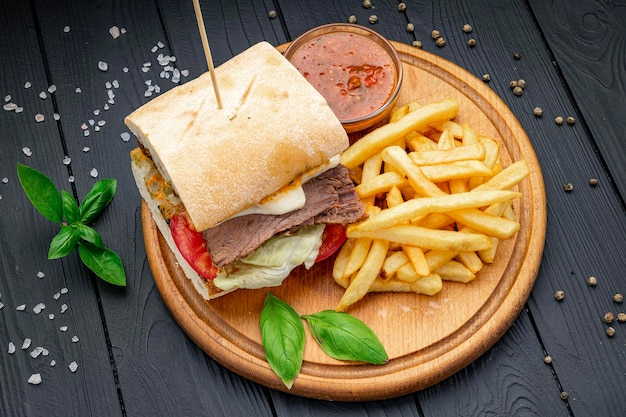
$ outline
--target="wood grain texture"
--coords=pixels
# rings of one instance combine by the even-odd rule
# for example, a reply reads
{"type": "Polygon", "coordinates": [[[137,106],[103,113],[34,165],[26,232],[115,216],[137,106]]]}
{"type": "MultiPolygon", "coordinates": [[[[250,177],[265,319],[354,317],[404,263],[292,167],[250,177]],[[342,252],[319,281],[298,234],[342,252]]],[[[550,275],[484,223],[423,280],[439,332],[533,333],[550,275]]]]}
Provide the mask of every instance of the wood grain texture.
{"type": "MultiPolygon", "coordinates": [[[[290,392],[308,397],[348,401],[380,399],[405,394],[435,384],[467,365],[495,343],[517,316],[529,294],[536,276],[543,247],[545,228],[545,200],[541,171],[530,142],[513,116],[484,84],[456,66],[425,52],[420,52],[401,44],[396,44],[405,65],[405,75],[399,103],[405,103],[418,97],[426,103],[454,96],[460,103],[458,122],[471,124],[478,132],[493,137],[501,143],[501,157],[505,166],[516,160],[525,159],[531,170],[530,179],[519,186],[524,196],[522,203],[516,207],[522,228],[515,238],[502,243],[496,263],[481,270],[478,280],[468,285],[446,284],[443,291],[432,298],[410,294],[372,294],[349,311],[370,326],[380,338],[390,357],[390,362],[384,366],[346,365],[327,357],[312,343],[307,344],[302,372],[290,392]],[[441,323],[441,309],[456,312],[441,323]]],[[[144,204],[143,213],[145,241],[152,270],[160,292],[173,315],[193,340],[225,366],[246,377],[276,389],[286,389],[266,364],[258,327],[258,319],[267,290],[239,291],[206,303],[196,292],[177,265],[175,259],[160,236],[144,204]]],[[[280,287],[271,289],[272,293],[291,304],[301,315],[334,308],[343,291],[330,278],[331,263],[327,262],[308,271],[299,269],[280,287]]]]}

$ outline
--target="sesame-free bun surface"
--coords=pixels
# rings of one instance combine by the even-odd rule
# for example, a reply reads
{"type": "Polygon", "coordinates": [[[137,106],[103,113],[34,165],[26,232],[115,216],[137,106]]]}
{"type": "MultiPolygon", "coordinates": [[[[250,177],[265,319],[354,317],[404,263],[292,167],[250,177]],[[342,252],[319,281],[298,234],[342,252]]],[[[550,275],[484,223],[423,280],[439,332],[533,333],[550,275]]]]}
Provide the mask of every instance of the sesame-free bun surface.
{"type": "Polygon", "coordinates": [[[267,42],[260,42],[215,69],[223,109],[218,109],[210,74],[207,73],[152,100],[126,117],[125,123],[151,155],[159,170],[172,185],[185,206],[196,229],[202,231],[255,204],[307,171],[324,163],[348,147],[348,138],[342,126],[324,99],[288,61],[267,42]]]}

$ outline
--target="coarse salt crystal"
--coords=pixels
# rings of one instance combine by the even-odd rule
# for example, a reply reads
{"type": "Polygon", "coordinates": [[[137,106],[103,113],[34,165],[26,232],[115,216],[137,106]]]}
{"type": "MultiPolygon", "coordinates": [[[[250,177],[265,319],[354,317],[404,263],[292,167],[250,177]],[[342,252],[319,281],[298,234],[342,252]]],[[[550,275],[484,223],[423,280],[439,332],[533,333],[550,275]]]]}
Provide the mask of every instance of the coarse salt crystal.
{"type": "Polygon", "coordinates": [[[23,112],[24,108],[22,107],[18,107],[15,109],[15,113],[19,113],[23,112]]]}
{"type": "Polygon", "coordinates": [[[121,33],[123,34],[127,33],[126,27],[125,29],[123,26],[120,30],[121,33]]]}
{"type": "Polygon", "coordinates": [[[123,132],[120,136],[124,142],[128,142],[129,141],[131,137],[129,133],[127,132],[123,132]]]}
{"type": "Polygon", "coordinates": [[[66,312],[68,308],[67,304],[62,304],[61,308],[61,312],[62,314],[66,312]]]}
{"type": "Polygon", "coordinates": [[[89,130],[84,130],[84,133],[83,133],[85,137],[89,136],[90,132],[89,130]]]}
{"type": "Polygon", "coordinates": [[[5,177],[3,178],[2,179],[2,183],[7,184],[9,181],[10,180],[6,177],[5,177]]]}
{"type": "Polygon", "coordinates": [[[55,360],[51,360],[50,362],[50,366],[53,367],[56,365],[56,361],[55,360]]]}
{"type": "Polygon", "coordinates": [[[57,88],[56,85],[50,85],[48,88],[48,92],[52,94],[52,93],[56,92],[57,88]]]}
{"type": "Polygon", "coordinates": [[[79,342],[79,338],[77,336],[73,336],[71,340],[72,340],[73,343],[75,343],[79,342]]]}
{"type": "Polygon", "coordinates": [[[39,97],[42,99],[46,99],[47,97],[47,95],[45,91],[43,91],[39,93],[39,97]]]}
{"type": "Polygon", "coordinates": [[[18,311],[24,311],[26,307],[26,305],[24,304],[22,304],[16,307],[17,312],[18,311]]]}
{"type": "Polygon", "coordinates": [[[95,109],[93,112],[94,115],[96,116],[100,114],[100,110],[99,109],[95,109]]]}
{"type": "Polygon", "coordinates": [[[154,46],[151,48],[151,52],[154,53],[158,50],[158,47],[156,46],[154,46]]]}
{"type": "Polygon", "coordinates": [[[181,70],[181,75],[184,75],[182,76],[187,77],[189,74],[189,70],[185,69],[183,70],[181,70]]]}
{"type": "Polygon", "coordinates": [[[17,104],[13,103],[8,103],[4,105],[3,104],[3,109],[7,111],[12,111],[18,108],[17,104]]]}
{"type": "Polygon", "coordinates": [[[68,288],[66,287],[62,288],[60,290],[61,295],[62,294],[67,294],[68,292],[68,288]]]}
{"type": "Polygon", "coordinates": [[[107,63],[103,61],[99,61],[98,64],[98,68],[102,71],[107,71],[108,69],[108,65],[107,63]]]}
{"type": "Polygon", "coordinates": [[[41,384],[42,380],[41,374],[39,373],[35,373],[31,375],[28,380],[28,383],[35,385],[41,384]]]}
{"type": "Polygon", "coordinates": [[[96,178],[98,176],[98,172],[96,168],[94,168],[90,171],[90,175],[94,178],[96,178]]]}
{"type": "Polygon", "coordinates": [[[25,81],[24,88],[26,88],[27,89],[31,87],[32,85],[32,83],[28,81],[26,83],[25,81]]]}
{"type": "Polygon", "coordinates": [[[106,103],[103,107],[104,110],[107,111],[109,110],[109,105],[107,104],[106,103]]]}
{"type": "Polygon", "coordinates": [[[68,330],[68,326],[64,325],[65,326],[60,326],[59,330],[63,332],[66,332],[68,330]]]}
{"type": "Polygon", "coordinates": [[[75,90],[76,93],[81,93],[82,91],[80,87],[77,87],[75,90]]]}
{"type": "Polygon", "coordinates": [[[21,349],[24,350],[28,349],[30,346],[32,342],[30,338],[25,338],[22,345],[21,349]]]}
{"type": "Polygon", "coordinates": [[[95,132],[99,132],[100,130],[100,126],[96,126],[94,129],[95,132]]]}
{"type": "Polygon", "coordinates": [[[45,116],[43,114],[39,113],[40,114],[36,114],[34,118],[36,122],[40,123],[44,121],[45,120],[45,116]]]}
{"type": "Polygon", "coordinates": [[[4,99],[6,101],[4,102],[9,102],[11,99],[11,95],[6,95],[4,99]]]}
{"type": "Polygon", "coordinates": [[[65,33],[69,33],[70,32],[70,28],[69,26],[65,26],[63,30],[65,33]]]}
{"type": "Polygon", "coordinates": [[[59,299],[61,295],[60,292],[56,292],[53,296],[54,299],[57,300],[59,299]]]}
{"type": "Polygon", "coordinates": [[[109,30],[110,35],[114,38],[112,39],[117,39],[120,35],[120,29],[116,26],[112,26],[109,30]]]}
{"type": "Polygon", "coordinates": [[[95,120],[93,119],[89,119],[88,121],[89,125],[94,126],[95,122],[95,120]]]}
{"type": "Polygon", "coordinates": [[[53,115],[53,119],[56,121],[60,120],[60,115],[58,113],[54,113],[53,115]]]}
{"type": "Polygon", "coordinates": [[[97,125],[102,127],[103,126],[107,123],[106,122],[105,120],[99,120],[97,123],[97,125]]]}
{"type": "Polygon", "coordinates": [[[71,162],[71,158],[69,156],[65,156],[63,160],[63,164],[65,165],[69,165],[71,162]]]}
{"type": "Polygon", "coordinates": [[[48,317],[51,321],[52,320],[56,317],[55,316],[52,312],[51,315],[50,313],[48,317]]]}
{"type": "Polygon", "coordinates": [[[9,342],[8,347],[8,353],[11,354],[15,353],[16,349],[15,344],[13,342],[9,342]]]}
{"type": "MultiPolygon", "coordinates": [[[[4,307],[4,303],[2,302],[0,302],[0,309],[1,311],[4,307]]],[[[1,195],[0,198],[1,200],[1,195]]]]}
{"type": "Polygon", "coordinates": [[[68,178],[68,182],[73,183],[75,180],[74,176],[72,175],[71,174],[68,178]]]}
{"type": "Polygon", "coordinates": [[[76,372],[76,371],[78,368],[78,363],[77,365],[76,361],[72,361],[68,366],[68,367],[72,373],[76,372]]]}
{"type": "Polygon", "coordinates": [[[84,153],[89,152],[90,148],[89,147],[85,147],[82,149],[84,153]]]}
{"type": "Polygon", "coordinates": [[[40,277],[40,279],[45,277],[45,276],[44,272],[40,271],[38,271],[37,274],[36,274],[39,279],[40,277]]]}
{"type": "Polygon", "coordinates": [[[119,88],[120,85],[118,80],[113,80],[112,84],[114,88],[119,88]]]}
{"type": "Polygon", "coordinates": [[[129,70],[129,68],[127,67],[123,67],[123,72],[127,73],[129,70]]]}

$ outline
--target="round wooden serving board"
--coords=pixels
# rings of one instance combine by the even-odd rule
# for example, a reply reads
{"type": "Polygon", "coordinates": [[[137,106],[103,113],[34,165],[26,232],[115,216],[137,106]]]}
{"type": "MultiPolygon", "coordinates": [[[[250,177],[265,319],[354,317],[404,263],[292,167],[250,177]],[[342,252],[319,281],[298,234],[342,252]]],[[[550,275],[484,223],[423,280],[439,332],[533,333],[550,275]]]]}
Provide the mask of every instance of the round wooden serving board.
{"type": "MultiPolygon", "coordinates": [[[[313,398],[347,401],[384,399],[410,393],[440,382],[472,362],[496,342],[516,319],[530,293],[538,271],[543,250],[546,225],[546,206],[544,185],[539,164],[530,142],[518,121],[500,98],[481,81],[463,69],[439,57],[403,44],[394,43],[404,62],[404,78],[399,105],[414,100],[424,103],[454,97],[461,103],[457,122],[470,124],[479,134],[492,135],[501,145],[501,157],[504,167],[515,160],[526,159],[531,175],[518,186],[524,197],[513,206],[522,228],[517,235],[501,244],[495,263],[482,269],[476,279],[468,284],[445,282],[443,290],[435,296],[397,293],[369,294],[348,311],[368,324],[379,337],[390,358],[387,364],[379,366],[340,362],[326,356],[308,333],[302,370],[289,393],[313,398]]],[[[259,329],[259,317],[268,291],[292,305],[299,314],[307,314],[335,308],[343,292],[331,277],[332,260],[328,260],[308,270],[300,267],[279,287],[260,290],[240,290],[208,302],[201,297],[184,275],[160,234],[144,202],[142,210],[143,229],[147,253],[156,284],[167,306],[184,331],[209,355],[234,372],[271,388],[288,391],[266,362],[259,329]]]]}

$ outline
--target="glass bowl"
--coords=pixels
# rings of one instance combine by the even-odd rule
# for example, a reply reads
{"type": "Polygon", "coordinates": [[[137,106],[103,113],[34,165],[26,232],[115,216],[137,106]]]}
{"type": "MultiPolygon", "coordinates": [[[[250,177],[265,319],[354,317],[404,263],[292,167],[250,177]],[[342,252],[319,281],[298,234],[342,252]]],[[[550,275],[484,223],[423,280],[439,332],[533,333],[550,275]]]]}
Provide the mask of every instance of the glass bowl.
{"type": "Polygon", "coordinates": [[[403,76],[403,71],[401,59],[392,44],[380,34],[368,28],[353,24],[338,23],[323,25],[312,29],[297,37],[287,48],[284,55],[326,99],[348,134],[366,129],[384,120],[397,102],[403,76]]]}

